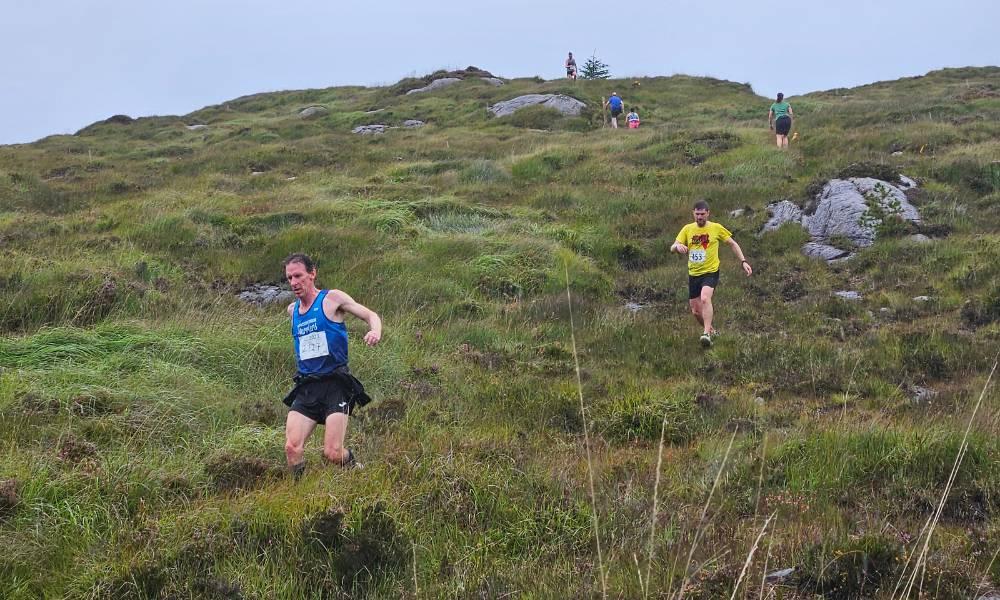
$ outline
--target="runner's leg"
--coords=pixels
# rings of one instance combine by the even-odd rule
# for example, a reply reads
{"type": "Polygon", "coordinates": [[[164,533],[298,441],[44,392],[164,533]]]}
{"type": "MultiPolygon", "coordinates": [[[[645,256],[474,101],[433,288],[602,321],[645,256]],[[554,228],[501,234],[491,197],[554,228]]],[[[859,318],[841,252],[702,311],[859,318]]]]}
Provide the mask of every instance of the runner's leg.
{"type": "Polygon", "coordinates": [[[705,334],[710,334],[712,331],[712,322],[714,314],[714,308],[712,303],[712,299],[714,292],[714,288],[706,286],[702,286],[700,301],[701,303],[701,319],[698,320],[703,324],[705,334]]]}
{"type": "Polygon", "coordinates": [[[348,450],[344,448],[344,444],[348,423],[348,415],[337,412],[329,415],[325,423],[324,446],[324,455],[327,460],[335,464],[342,465],[345,463],[348,457],[348,450]]]}
{"type": "Polygon", "coordinates": [[[315,421],[296,411],[289,411],[286,420],[286,442],[285,447],[287,463],[290,468],[304,463],[304,445],[306,440],[315,428],[317,424],[315,421]]]}
{"type": "Polygon", "coordinates": [[[701,302],[700,298],[695,298],[689,300],[691,311],[694,317],[700,325],[704,325],[704,323],[701,311],[701,302]]]}

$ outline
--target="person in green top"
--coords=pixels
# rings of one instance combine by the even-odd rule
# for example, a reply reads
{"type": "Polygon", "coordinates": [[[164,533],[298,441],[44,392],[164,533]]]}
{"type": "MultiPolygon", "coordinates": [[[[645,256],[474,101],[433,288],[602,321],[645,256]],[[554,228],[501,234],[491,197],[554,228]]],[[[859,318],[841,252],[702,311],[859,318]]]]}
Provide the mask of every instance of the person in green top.
{"type": "Polygon", "coordinates": [[[776,144],[778,148],[788,148],[788,135],[792,127],[794,114],[792,108],[789,103],[783,100],[784,96],[783,93],[778,93],[776,100],[770,107],[768,118],[770,129],[776,133],[776,144]]]}

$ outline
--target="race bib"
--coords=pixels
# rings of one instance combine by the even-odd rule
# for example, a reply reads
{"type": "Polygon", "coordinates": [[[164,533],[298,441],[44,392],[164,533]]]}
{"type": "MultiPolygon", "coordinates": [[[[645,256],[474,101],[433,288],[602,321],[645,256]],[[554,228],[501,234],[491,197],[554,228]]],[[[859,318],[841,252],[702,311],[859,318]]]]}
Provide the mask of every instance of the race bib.
{"type": "Polygon", "coordinates": [[[698,249],[696,250],[690,250],[688,254],[689,254],[689,262],[694,263],[701,263],[705,262],[707,254],[706,250],[702,249],[698,249]]]}
{"type": "Polygon", "coordinates": [[[299,337],[299,359],[306,360],[329,355],[329,350],[325,333],[321,331],[318,331],[299,337]]]}

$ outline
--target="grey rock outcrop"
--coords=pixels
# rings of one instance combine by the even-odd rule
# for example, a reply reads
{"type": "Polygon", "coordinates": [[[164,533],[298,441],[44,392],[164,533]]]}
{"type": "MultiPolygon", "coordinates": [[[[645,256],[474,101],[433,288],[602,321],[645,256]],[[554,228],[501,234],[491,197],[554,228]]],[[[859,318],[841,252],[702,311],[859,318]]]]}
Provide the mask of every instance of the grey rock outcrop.
{"type": "Polygon", "coordinates": [[[497,87],[503,86],[504,82],[500,79],[495,77],[481,77],[480,79],[492,86],[497,87]]]}
{"type": "Polygon", "coordinates": [[[307,107],[299,112],[298,116],[304,119],[308,119],[320,117],[328,114],[328,110],[325,106],[317,105],[307,107]]]}
{"type": "Polygon", "coordinates": [[[498,117],[506,116],[528,106],[541,105],[554,109],[567,116],[578,116],[587,105],[582,102],[569,96],[556,94],[530,94],[503,101],[489,107],[489,111],[498,117]]]}
{"type": "Polygon", "coordinates": [[[813,240],[802,248],[806,255],[831,261],[849,258],[850,252],[837,249],[828,243],[832,238],[846,240],[857,249],[873,245],[882,217],[893,216],[915,224],[920,222],[920,216],[917,210],[908,200],[904,191],[917,185],[912,179],[902,177],[903,184],[897,186],[875,178],[833,179],[827,182],[820,193],[816,196],[814,210],[808,213],[787,199],[767,206],[771,217],[763,227],[762,232],[772,231],[789,222],[799,222],[809,233],[813,240]]]}
{"type": "Polygon", "coordinates": [[[786,223],[791,222],[801,222],[802,214],[802,209],[795,204],[787,200],[784,200],[770,205],[766,208],[770,212],[771,217],[765,224],[762,231],[765,232],[776,230],[786,223]]]}
{"type": "Polygon", "coordinates": [[[358,126],[352,129],[352,133],[362,135],[368,135],[383,134],[390,127],[383,124],[370,124],[368,125],[364,125],[358,126]]]}
{"type": "Polygon", "coordinates": [[[418,128],[424,126],[425,124],[424,122],[419,120],[413,119],[408,119],[403,122],[403,127],[408,128],[418,128]]]}
{"type": "Polygon", "coordinates": [[[192,131],[196,131],[207,130],[209,126],[202,124],[194,124],[192,125],[187,125],[185,126],[187,130],[192,131]]]}
{"type": "Polygon", "coordinates": [[[845,250],[826,244],[818,242],[808,242],[802,248],[802,253],[807,256],[814,258],[819,258],[831,262],[849,257],[851,253],[849,250],[845,250]]]}
{"type": "Polygon", "coordinates": [[[912,402],[921,404],[931,402],[937,397],[938,392],[932,389],[917,385],[911,385],[909,388],[909,394],[912,402]]]}
{"type": "Polygon", "coordinates": [[[423,87],[407,91],[405,95],[410,95],[420,93],[424,93],[446,87],[462,81],[461,79],[457,78],[446,77],[446,78],[437,79],[432,81],[427,85],[423,87]]]}
{"type": "Polygon", "coordinates": [[[862,299],[862,295],[856,291],[851,290],[847,291],[838,291],[834,292],[834,295],[842,299],[850,301],[858,301],[862,299]]]}
{"type": "Polygon", "coordinates": [[[264,284],[253,284],[237,294],[237,298],[248,304],[259,306],[265,306],[273,304],[280,304],[289,303],[294,300],[294,295],[291,291],[283,289],[277,286],[264,284]]]}
{"type": "Polygon", "coordinates": [[[777,583],[783,581],[794,573],[796,567],[792,567],[783,569],[769,573],[765,576],[765,581],[769,583],[777,583]]]}
{"type": "Polygon", "coordinates": [[[831,179],[819,195],[815,214],[803,216],[802,223],[814,239],[827,239],[834,236],[840,236],[850,240],[859,247],[872,246],[876,236],[876,227],[880,222],[878,214],[870,208],[869,203],[885,214],[895,214],[907,221],[919,223],[921,218],[915,207],[910,204],[903,190],[889,183],[873,178],[852,178],[847,180],[831,179]]]}
{"type": "Polygon", "coordinates": [[[634,301],[630,301],[625,304],[625,309],[634,314],[644,309],[647,305],[634,301]]]}

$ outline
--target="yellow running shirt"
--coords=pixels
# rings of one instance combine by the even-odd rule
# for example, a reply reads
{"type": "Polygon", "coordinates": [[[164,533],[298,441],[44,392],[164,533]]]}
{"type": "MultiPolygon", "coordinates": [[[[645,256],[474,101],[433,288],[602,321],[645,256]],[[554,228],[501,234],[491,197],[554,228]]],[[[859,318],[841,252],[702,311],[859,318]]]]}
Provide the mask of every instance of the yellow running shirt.
{"type": "Polygon", "coordinates": [[[698,276],[718,271],[720,266],[719,253],[719,243],[728,239],[733,235],[723,225],[707,220],[705,227],[699,227],[696,222],[685,225],[676,237],[676,241],[688,247],[688,270],[690,276],[698,276]]]}

